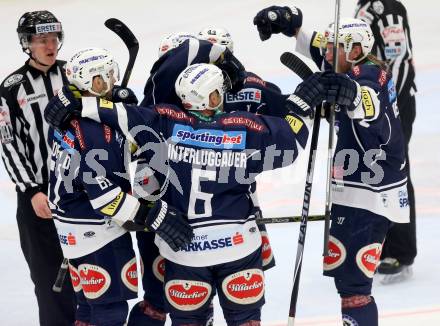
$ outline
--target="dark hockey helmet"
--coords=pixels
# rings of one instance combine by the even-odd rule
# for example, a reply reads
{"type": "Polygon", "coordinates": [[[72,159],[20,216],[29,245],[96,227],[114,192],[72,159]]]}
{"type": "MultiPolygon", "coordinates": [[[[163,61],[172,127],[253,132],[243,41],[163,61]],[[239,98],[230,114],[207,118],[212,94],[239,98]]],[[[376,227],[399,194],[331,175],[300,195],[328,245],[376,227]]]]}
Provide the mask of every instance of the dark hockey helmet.
{"type": "Polygon", "coordinates": [[[27,12],[20,17],[18,24],[17,31],[20,43],[24,52],[30,54],[29,46],[33,35],[48,33],[57,33],[59,41],[59,45],[58,50],[61,48],[63,41],[64,36],[61,23],[51,12],[45,10],[43,11],[39,11],[27,12]]]}

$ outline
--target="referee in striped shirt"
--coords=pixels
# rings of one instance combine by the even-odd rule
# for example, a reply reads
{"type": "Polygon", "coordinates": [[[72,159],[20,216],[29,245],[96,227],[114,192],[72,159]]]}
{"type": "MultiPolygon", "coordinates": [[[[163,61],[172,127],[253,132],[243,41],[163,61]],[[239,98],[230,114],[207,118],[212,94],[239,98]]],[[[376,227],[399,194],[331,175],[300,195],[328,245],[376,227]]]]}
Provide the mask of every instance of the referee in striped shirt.
{"type": "Polygon", "coordinates": [[[410,168],[408,154],[408,146],[412,132],[412,126],[416,116],[416,105],[415,96],[416,90],[411,38],[406,9],[400,1],[392,0],[358,0],[355,16],[370,24],[373,33],[376,41],[372,52],[380,59],[388,63],[395,85],[397,93],[397,102],[406,144],[406,166],[408,178],[408,194],[410,209],[410,223],[395,224],[390,230],[384,244],[381,258],[382,260],[378,268],[378,273],[392,275],[402,274],[398,277],[394,277],[396,281],[404,279],[411,274],[411,267],[417,254],[416,237],[416,219],[414,190],[410,177],[410,168]]]}
{"type": "Polygon", "coordinates": [[[30,270],[31,278],[34,284],[39,310],[40,325],[51,326],[72,325],[75,319],[74,314],[76,306],[75,299],[70,282],[66,282],[61,293],[52,292],[52,286],[63,258],[57,234],[48,204],[47,196],[51,137],[49,127],[43,118],[43,111],[50,98],[67,82],[63,69],[64,62],[58,61],[56,57],[64,39],[61,24],[52,13],[45,11],[26,12],[19,21],[17,30],[22,50],[30,56],[25,64],[6,78],[0,86],[0,130],[3,162],[11,179],[16,184],[17,198],[17,218],[21,247],[30,270]]]}

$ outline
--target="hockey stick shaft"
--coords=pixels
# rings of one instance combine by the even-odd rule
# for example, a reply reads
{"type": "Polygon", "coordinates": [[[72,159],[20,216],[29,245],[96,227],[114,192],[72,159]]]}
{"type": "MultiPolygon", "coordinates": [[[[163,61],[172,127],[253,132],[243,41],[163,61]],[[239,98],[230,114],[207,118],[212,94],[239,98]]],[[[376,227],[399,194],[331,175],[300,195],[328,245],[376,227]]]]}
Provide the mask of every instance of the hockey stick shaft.
{"type": "MultiPolygon", "coordinates": [[[[257,224],[273,224],[290,223],[301,222],[302,218],[302,216],[292,216],[288,217],[273,217],[258,219],[256,220],[257,224]]],[[[324,215],[308,215],[308,221],[323,221],[325,217],[324,215]]]]}
{"type": "MultiPolygon", "coordinates": [[[[326,195],[325,210],[324,236],[323,253],[324,257],[328,255],[328,246],[330,227],[330,220],[332,201],[332,193],[331,189],[332,183],[333,151],[334,137],[335,111],[335,105],[331,105],[329,117],[329,129],[328,146],[327,169],[326,195]]],[[[334,35],[333,54],[333,68],[335,72],[338,72],[339,34],[340,3],[340,0],[336,0],[335,3],[334,35]]]]}
{"type": "Polygon", "coordinates": [[[115,18],[110,18],[105,21],[105,26],[111,30],[120,37],[126,46],[129,52],[129,60],[127,64],[121,84],[122,87],[126,87],[130,78],[133,68],[139,49],[139,44],[137,39],[132,32],[124,23],[119,20],[115,18]]]}
{"type": "MultiPolygon", "coordinates": [[[[299,234],[293,281],[289,310],[288,326],[293,326],[295,321],[300,278],[304,249],[308,219],[313,179],[319,133],[320,121],[321,118],[319,112],[316,112],[314,120],[310,148],[305,186],[300,228],[299,234]]],[[[301,78],[304,79],[311,75],[314,72],[299,58],[291,53],[283,53],[280,59],[287,66],[295,72],[298,71],[301,78]]]]}
{"type": "Polygon", "coordinates": [[[68,259],[64,257],[60,267],[55,281],[53,285],[52,290],[57,293],[60,293],[62,289],[67,272],[68,268],[68,259]]]}

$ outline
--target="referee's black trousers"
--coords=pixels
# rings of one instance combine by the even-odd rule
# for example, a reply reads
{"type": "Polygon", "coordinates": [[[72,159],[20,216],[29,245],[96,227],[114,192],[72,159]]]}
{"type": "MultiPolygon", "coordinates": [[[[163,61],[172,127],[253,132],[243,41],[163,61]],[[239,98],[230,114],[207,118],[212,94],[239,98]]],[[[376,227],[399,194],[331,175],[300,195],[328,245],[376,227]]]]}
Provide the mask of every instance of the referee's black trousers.
{"type": "Polygon", "coordinates": [[[401,264],[412,265],[417,254],[416,235],[416,222],[415,199],[414,190],[410,175],[410,163],[408,153],[409,147],[409,143],[412,133],[412,126],[416,116],[416,104],[414,96],[409,96],[407,97],[403,97],[401,101],[398,101],[399,110],[405,141],[406,164],[408,179],[407,188],[408,186],[408,196],[410,208],[410,223],[395,223],[388,233],[384,244],[381,258],[391,257],[397,259],[401,264]]]}
{"type": "Polygon", "coordinates": [[[66,276],[65,282],[61,293],[56,293],[52,291],[52,287],[57,275],[63,256],[59,241],[54,223],[52,219],[44,219],[37,217],[31,204],[31,198],[27,194],[17,191],[17,218],[21,247],[30,270],[30,275],[35,287],[34,287],[39,309],[39,317],[40,325],[45,326],[54,326],[71,325],[75,322],[76,301],[69,275],[66,276]]]}

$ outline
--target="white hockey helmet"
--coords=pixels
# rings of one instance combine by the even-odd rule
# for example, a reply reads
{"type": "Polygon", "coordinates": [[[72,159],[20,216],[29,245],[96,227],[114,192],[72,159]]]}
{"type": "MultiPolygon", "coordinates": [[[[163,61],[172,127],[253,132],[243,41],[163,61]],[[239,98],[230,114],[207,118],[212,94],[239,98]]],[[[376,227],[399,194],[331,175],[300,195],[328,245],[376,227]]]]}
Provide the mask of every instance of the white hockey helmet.
{"type": "Polygon", "coordinates": [[[172,49],[176,48],[186,40],[190,38],[196,38],[192,34],[184,32],[180,32],[176,33],[173,33],[168,35],[162,39],[159,45],[158,57],[160,58],[161,57],[166,53],[172,49]]]}
{"type": "Polygon", "coordinates": [[[205,63],[190,65],[181,72],[176,81],[175,88],[176,93],[180,98],[185,109],[197,111],[207,110],[217,110],[222,105],[224,93],[227,91],[230,86],[230,82],[224,78],[222,70],[214,65],[205,63]],[[221,101],[219,105],[215,107],[210,107],[210,94],[215,91],[218,91],[221,101]]]}
{"type": "Polygon", "coordinates": [[[67,62],[66,69],[66,74],[69,82],[77,87],[80,91],[88,91],[94,95],[101,96],[105,95],[119,79],[119,70],[118,65],[114,59],[113,55],[105,49],[101,48],[91,48],[87,49],[84,49],[78,52],[67,62]],[[100,94],[92,91],[92,84],[94,76],[101,76],[107,84],[107,89],[100,94]]]}
{"type": "MultiPolygon", "coordinates": [[[[344,51],[346,54],[346,61],[355,64],[363,60],[371,51],[373,47],[375,40],[371,29],[369,24],[359,19],[351,18],[341,18],[339,26],[339,33],[338,38],[339,44],[343,44],[344,51]],[[348,57],[352,49],[354,44],[360,44],[361,46],[363,55],[355,60],[349,60],[348,57]]],[[[325,43],[334,43],[334,23],[331,23],[325,31],[325,43]]]]}
{"type": "Polygon", "coordinates": [[[217,43],[223,45],[225,45],[232,53],[233,51],[233,42],[232,38],[230,34],[225,28],[219,27],[207,27],[203,29],[198,33],[198,38],[203,40],[207,40],[211,42],[212,43],[217,43]]]}

